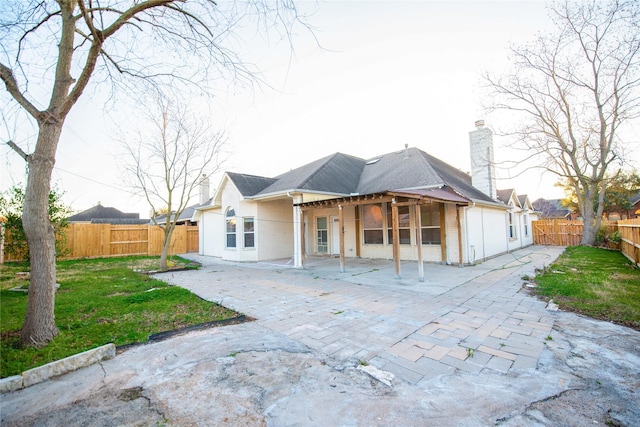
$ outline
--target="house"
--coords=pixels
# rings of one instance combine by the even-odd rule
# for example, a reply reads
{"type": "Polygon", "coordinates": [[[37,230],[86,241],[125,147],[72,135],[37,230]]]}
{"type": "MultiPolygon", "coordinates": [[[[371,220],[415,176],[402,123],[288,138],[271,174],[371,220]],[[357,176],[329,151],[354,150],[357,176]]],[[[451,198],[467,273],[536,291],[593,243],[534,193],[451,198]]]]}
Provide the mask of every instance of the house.
{"type": "Polygon", "coordinates": [[[604,215],[608,221],[615,222],[622,220],[640,218],[640,191],[629,197],[629,209],[624,209],[617,207],[619,209],[611,212],[605,212],[604,215]]]}
{"type": "Polygon", "coordinates": [[[102,206],[99,201],[96,206],[93,207],[69,217],[68,220],[69,223],[91,223],[114,224],[148,224],[150,219],[140,219],[138,213],[125,213],[115,208],[102,206]]]}
{"type": "Polygon", "coordinates": [[[399,277],[399,260],[413,260],[463,265],[470,264],[531,244],[531,221],[537,217],[526,197],[520,199],[512,189],[503,201],[498,199],[493,161],[492,132],[479,120],[476,130],[470,132],[472,175],[463,172],[417,148],[407,146],[402,150],[366,159],[340,153],[332,154],[273,178],[226,172],[208,205],[196,209],[200,227],[200,254],[236,261],[256,261],[292,257],[294,267],[303,267],[306,255],[339,255],[341,272],[349,257],[395,259],[399,277]]]}
{"type": "Polygon", "coordinates": [[[578,213],[563,206],[561,199],[550,199],[538,198],[532,204],[533,208],[539,213],[541,219],[558,219],[575,220],[579,217],[578,213]]]}

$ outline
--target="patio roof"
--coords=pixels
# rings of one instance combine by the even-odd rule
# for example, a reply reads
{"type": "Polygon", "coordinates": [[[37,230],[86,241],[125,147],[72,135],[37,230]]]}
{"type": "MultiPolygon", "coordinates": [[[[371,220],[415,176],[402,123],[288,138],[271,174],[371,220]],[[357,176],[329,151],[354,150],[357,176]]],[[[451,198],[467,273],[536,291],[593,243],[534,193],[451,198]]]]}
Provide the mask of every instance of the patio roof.
{"type": "Polygon", "coordinates": [[[357,195],[300,203],[295,205],[303,208],[324,207],[338,205],[344,206],[353,205],[357,205],[386,202],[390,202],[395,197],[400,197],[416,201],[411,204],[420,204],[420,201],[435,200],[442,202],[454,203],[460,205],[469,205],[471,201],[450,189],[444,188],[432,188],[430,189],[400,190],[386,191],[377,193],[357,195]]]}

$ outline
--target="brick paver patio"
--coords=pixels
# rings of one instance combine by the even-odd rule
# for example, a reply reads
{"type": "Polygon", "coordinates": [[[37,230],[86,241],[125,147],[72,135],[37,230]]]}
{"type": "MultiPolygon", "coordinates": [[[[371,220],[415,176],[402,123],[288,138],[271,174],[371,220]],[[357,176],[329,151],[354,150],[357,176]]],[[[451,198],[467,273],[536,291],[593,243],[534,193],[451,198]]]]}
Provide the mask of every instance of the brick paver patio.
{"type": "Polygon", "coordinates": [[[425,264],[425,282],[417,281],[417,263],[402,263],[403,279],[393,279],[393,262],[385,260],[347,260],[347,273],[338,273],[338,260],[332,258],[312,259],[305,270],[298,270],[276,263],[236,264],[203,257],[195,257],[206,265],[197,272],[174,273],[163,278],[187,288],[206,299],[220,303],[255,318],[260,325],[283,334],[300,342],[340,364],[368,363],[408,382],[419,385],[456,369],[476,373],[486,369],[504,373],[514,370],[533,370],[552,330],[553,319],[546,309],[546,303],[522,292],[523,276],[549,264],[562,252],[563,248],[533,246],[485,262],[472,267],[461,267],[425,264]]]}

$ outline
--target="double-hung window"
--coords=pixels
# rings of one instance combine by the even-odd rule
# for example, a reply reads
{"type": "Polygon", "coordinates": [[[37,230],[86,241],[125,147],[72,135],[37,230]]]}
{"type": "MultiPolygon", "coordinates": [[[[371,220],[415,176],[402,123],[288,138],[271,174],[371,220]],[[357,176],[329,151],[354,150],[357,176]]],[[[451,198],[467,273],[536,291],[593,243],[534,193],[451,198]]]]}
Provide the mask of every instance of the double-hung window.
{"type": "Polygon", "coordinates": [[[236,248],[236,221],[235,212],[233,208],[228,208],[226,212],[226,248],[236,248]]]}
{"type": "Polygon", "coordinates": [[[514,220],[514,216],[515,216],[513,212],[509,212],[508,215],[508,226],[509,238],[511,239],[515,239],[516,237],[516,229],[514,220]]]}
{"type": "Polygon", "coordinates": [[[255,238],[254,217],[243,217],[244,248],[255,248],[255,238]]]}

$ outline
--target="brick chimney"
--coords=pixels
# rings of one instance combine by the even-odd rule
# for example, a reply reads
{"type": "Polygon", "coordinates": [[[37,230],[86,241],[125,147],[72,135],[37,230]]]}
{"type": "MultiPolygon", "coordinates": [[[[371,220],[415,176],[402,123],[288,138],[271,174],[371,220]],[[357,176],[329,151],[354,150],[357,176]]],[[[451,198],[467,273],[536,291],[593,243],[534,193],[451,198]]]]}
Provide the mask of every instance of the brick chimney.
{"type": "Polygon", "coordinates": [[[469,132],[470,151],[471,161],[471,171],[472,185],[489,196],[493,199],[497,199],[496,180],[493,147],[493,134],[491,130],[485,127],[484,120],[479,120],[475,122],[476,130],[469,132]]]}
{"type": "Polygon", "coordinates": [[[199,185],[199,201],[200,205],[204,205],[210,198],[209,178],[206,174],[202,174],[202,176],[199,185]]]}

